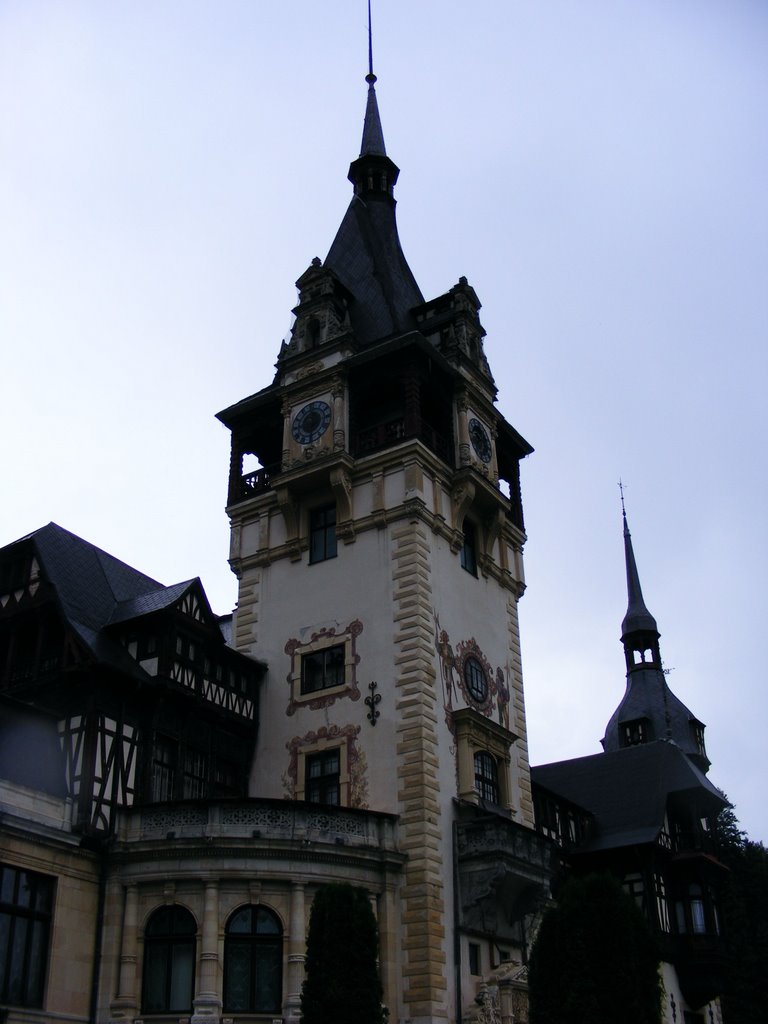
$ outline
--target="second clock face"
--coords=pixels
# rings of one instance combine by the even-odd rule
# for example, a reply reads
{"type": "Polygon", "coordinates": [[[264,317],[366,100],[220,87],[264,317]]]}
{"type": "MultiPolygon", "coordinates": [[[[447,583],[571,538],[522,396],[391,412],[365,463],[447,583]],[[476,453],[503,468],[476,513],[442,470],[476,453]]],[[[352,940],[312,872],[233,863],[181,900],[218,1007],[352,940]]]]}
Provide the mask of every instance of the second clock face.
{"type": "Polygon", "coordinates": [[[470,440],[477,455],[484,463],[490,462],[492,453],[491,442],[490,437],[486,429],[478,419],[473,418],[469,420],[468,428],[470,440]]]}
{"type": "Polygon", "coordinates": [[[331,418],[331,410],[329,405],[322,401],[314,401],[304,406],[294,417],[291,428],[292,435],[298,443],[304,445],[312,443],[320,438],[329,426],[331,418]]]}

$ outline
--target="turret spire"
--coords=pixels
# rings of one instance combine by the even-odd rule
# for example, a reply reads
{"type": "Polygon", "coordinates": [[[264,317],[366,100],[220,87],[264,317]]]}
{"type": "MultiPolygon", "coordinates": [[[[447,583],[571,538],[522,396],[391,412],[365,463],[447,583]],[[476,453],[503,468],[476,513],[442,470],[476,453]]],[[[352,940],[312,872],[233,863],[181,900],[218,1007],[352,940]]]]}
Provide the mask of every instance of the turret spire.
{"type": "Polygon", "coordinates": [[[367,98],[360,155],[350,164],[348,176],[354,187],[353,198],[325,260],[324,267],[331,270],[351,296],[349,314],[356,344],[362,347],[397,333],[402,333],[416,328],[412,310],[424,302],[423,296],[403,255],[396,227],[394,188],[400,171],[386,153],[375,88],[370,4],[369,0],[367,98]]]}
{"type": "Polygon", "coordinates": [[[622,623],[622,639],[625,643],[629,634],[638,632],[653,633],[658,637],[657,625],[654,618],[645,606],[627,520],[622,483],[620,482],[625,558],[628,598],[627,612],[622,623]]]}
{"type": "Polygon", "coordinates": [[[375,84],[377,77],[373,70],[371,4],[369,0],[368,5],[368,73],[364,79],[368,84],[368,93],[361,146],[360,157],[375,155],[385,157],[386,152],[375,90],[375,84]]]}
{"type": "Polygon", "coordinates": [[[657,624],[644,602],[625,509],[623,487],[620,482],[628,603],[627,611],[622,624],[622,640],[627,668],[627,682],[624,697],[608,723],[602,745],[607,752],[660,739],[675,743],[705,772],[709,766],[704,745],[704,726],[669,689],[661,659],[657,624]]]}

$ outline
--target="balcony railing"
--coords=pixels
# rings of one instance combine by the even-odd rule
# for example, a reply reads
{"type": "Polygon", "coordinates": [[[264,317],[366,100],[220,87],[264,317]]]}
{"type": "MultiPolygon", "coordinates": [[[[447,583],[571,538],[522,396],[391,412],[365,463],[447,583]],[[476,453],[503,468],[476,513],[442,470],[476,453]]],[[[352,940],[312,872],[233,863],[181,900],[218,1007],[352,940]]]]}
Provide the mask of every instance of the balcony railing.
{"type": "Polygon", "coordinates": [[[239,498],[242,500],[268,491],[271,487],[270,478],[275,474],[276,470],[271,470],[263,467],[244,475],[240,479],[240,491],[239,498]]]}
{"type": "Polygon", "coordinates": [[[397,853],[397,826],[395,817],[387,814],[285,800],[255,799],[248,800],[194,801],[176,802],[122,810],[118,838],[126,842],[161,840],[248,840],[276,841],[301,846],[313,843],[323,843],[397,853]]]}
{"type": "Polygon", "coordinates": [[[409,426],[405,418],[401,417],[358,432],[354,439],[353,450],[357,456],[365,455],[391,446],[405,440],[414,439],[420,440],[432,451],[445,461],[450,463],[451,453],[450,442],[427,423],[420,421],[414,426],[409,426]]]}
{"type": "Polygon", "coordinates": [[[551,862],[554,846],[553,842],[545,836],[514,821],[500,817],[489,817],[457,823],[457,841],[459,862],[485,857],[513,859],[537,869],[548,870],[551,862]]]}

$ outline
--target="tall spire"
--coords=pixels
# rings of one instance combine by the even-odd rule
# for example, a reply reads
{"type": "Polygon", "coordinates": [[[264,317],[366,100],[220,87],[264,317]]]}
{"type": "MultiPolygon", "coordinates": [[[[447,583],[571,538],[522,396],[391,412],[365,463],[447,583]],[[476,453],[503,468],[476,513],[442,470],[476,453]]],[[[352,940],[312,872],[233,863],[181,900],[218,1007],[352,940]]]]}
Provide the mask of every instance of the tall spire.
{"type": "Polygon", "coordinates": [[[386,154],[375,89],[370,8],[369,0],[367,99],[360,155],[350,164],[348,176],[354,187],[353,198],[325,260],[325,267],[333,272],[352,297],[349,314],[357,345],[364,346],[393,335],[415,329],[416,325],[411,310],[425,301],[402,252],[396,226],[394,189],[400,170],[386,154]]]}
{"type": "Polygon", "coordinates": [[[626,692],[608,724],[602,744],[606,753],[628,746],[660,740],[676,743],[700,769],[706,772],[709,766],[704,743],[704,726],[674,694],[668,686],[661,659],[657,624],[644,602],[625,509],[623,488],[620,483],[628,602],[627,612],[623,620],[621,640],[624,648],[627,672],[626,692]]]}
{"type": "Polygon", "coordinates": [[[375,84],[377,77],[374,72],[373,67],[372,29],[371,14],[371,2],[368,0],[368,73],[365,80],[368,84],[368,92],[360,154],[361,158],[368,155],[386,156],[386,152],[375,90],[375,84]]]}
{"type": "Polygon", "coordinates": [[[627,612],[622,623],[622,637],[624,641],[628,634],[637,632],[654,633],[658,636],[657,625],[655,619],[645,606],[632,544],[624,503],[624,498],[622,492],[622,513],[628,600],[627,612]]]}

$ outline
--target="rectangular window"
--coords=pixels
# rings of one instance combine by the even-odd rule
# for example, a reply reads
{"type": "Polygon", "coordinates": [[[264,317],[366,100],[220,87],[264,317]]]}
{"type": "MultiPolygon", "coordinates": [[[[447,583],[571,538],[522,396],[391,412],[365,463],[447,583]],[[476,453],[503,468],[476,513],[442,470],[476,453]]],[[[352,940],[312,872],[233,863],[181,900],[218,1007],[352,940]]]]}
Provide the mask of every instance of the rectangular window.
{"type": "Polygon", "coordinates": [[[460,552],[460,561],[461,567],[474,576],[477,576],[476,539],[476,532],[474,524],[465,520],[463,532],[463,543],[460,552]]]}
{"type": "Polygon", "coordinates": [[[306,767],[305,797],[308,802],[336,805],[340,804],[340,752],[338,748],[307,756],[305,763],[306,767]]]}
{"type": "Polygon", "coordinates": [[[480,946],[476,943],[471,942],[468,944],[469,960],[469,966],[470,974],[474,976],[481,976],[480,951],[480,946]]]}
{"type": "Polygon", "coordinates": [[[42,1008],[53,903],[54,879],[6,865],[0,865],[0,1003],[23,1007],[42,1008]]]}
{"type": "Polygon", "coordinates": [[[167,737],[157,735],[154,746],[152,770],[152,801],[157,802],[169,801],[174,799],[177,761],[177,745],[175,741],[167,737]]]}
{"type": "Polygon", "coordinates": [[[499,804],[499,795],[498,772],[496,761],[487,751],[477,751],[474,755],[475,788],[484,802],[495,804],[499,804]]]}
{"type": "Polygon", "coordinates": [[[310,564],[336,557],[337,553],[336,522],[336,505],[331,505],[310,510],[310,564]]]}
{"type": "Polygon", "coordinates": [[[340,644],[304,654],[302,660],[301,693],[305,694],[329,688],[343,685],[345,680],[345,644],[340,644]]]}
{"type": "Polygon", "coordinates": [[[188,799],[199,799],[208,796],[207,778],[208,772],[208,759],[206,754],[200,751],[192,749],[187,749],[184,754],[183,798],[188,799]]]}

